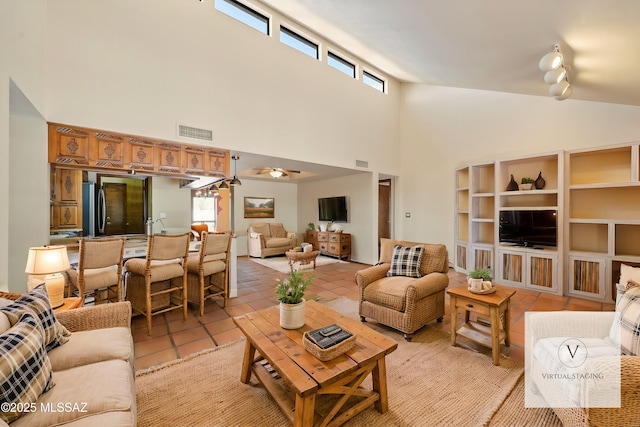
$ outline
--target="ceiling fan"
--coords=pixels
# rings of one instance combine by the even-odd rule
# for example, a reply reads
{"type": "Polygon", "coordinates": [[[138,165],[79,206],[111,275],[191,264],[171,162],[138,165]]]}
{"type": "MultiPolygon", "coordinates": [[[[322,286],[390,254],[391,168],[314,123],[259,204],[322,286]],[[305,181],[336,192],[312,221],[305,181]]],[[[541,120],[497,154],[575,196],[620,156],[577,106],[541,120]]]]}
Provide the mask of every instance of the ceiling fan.
{"type": "Polygon", "coordinates": [[[291,170],[280,168],[275,168],[266,167],[262,168],[253,168],[257,171],[256,175],[269,174],[275,179],[277,179],[281,177],[285,177],[291,174],[298,174],[302,172],[295,170],[291,170]]]}

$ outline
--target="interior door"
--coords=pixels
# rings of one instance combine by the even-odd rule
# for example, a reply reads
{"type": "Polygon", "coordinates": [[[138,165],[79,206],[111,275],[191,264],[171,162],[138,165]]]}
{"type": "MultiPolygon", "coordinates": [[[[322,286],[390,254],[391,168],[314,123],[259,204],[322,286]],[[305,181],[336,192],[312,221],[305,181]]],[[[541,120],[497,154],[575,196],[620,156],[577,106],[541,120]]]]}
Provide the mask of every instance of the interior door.
{"type": "MultiPolygon", "coordinates": [[[[390,222],[391,188],[391,180],[389,179],[379,180],[378,207],[378,238],[390,238],[390,222]]],[[[380,242],[378,239],[378,247],[380,247],[380,242]]]]}
{"type": "Polygon", "coordinates": [[[105,182],[103,186],[105,197],[106,214],[105,235],[121,235],[127,233],[126,221],[127,213],[127,185],[123,183],[117,183],[105,182]]]}

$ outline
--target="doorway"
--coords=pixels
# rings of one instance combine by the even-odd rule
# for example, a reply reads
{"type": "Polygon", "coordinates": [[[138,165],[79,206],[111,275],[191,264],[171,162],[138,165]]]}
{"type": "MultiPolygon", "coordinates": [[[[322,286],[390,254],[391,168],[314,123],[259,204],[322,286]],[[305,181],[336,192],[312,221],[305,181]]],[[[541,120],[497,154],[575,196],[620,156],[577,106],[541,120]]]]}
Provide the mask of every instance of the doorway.
{"type": "Polygon", "coordinates": [[[391,204],[391,179],[383,179],[379,180],[378,191],[378,253],[380,249],[380,238],[391,238],[391,216],[390,212],[391,204]]]}

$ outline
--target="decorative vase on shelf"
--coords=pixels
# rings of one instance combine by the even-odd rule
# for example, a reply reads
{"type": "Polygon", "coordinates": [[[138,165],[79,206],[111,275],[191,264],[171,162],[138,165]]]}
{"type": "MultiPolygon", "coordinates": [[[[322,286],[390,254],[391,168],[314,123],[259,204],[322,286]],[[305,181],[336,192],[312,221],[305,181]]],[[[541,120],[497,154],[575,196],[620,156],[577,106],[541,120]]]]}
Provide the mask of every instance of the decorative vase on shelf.
{"type": "Polygon", "coordinates": [[[510,175],[510,180],[507,186],[506,191],[517,191],[519,188],[518,184],[515,180],[513,174],[510,175]]]}
{"type": "Polygon", "coordinates": [[[535,188],[538,189],[543,189],[546,183],[546,182],[542,176],[540,171],[538,176],[536,180],[535,181],[535,188]]]}
{"type": "Polygon", "coordinates": [[[280,326],[285,329],[297,329],[305,325],[305,320],[304,310],[305,306],[305,298],[299,303],[293,304],[289,304],[280,302],[280,326]]]}

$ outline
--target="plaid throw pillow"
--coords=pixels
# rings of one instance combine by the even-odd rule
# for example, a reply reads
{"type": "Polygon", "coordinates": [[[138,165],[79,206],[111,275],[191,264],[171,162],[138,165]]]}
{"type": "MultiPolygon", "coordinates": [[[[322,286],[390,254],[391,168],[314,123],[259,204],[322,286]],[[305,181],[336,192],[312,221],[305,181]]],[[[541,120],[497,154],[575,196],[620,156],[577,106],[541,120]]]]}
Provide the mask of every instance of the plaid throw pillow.
{"type": "Polygon", "coordinates": [[[616,315],[612,330],[617,328],[619,335],[619,343],[622,354],[633,356],[640,356],[640,287],[632,287],[623,294],[616,308],[616,315]]]}
{"type": "MultiPolygon", "coordinates": [[[[39,396],[53,386],[51,365],[45,349],[43,340],[44,332],[40,323],[31,312],[25,311],[13,327],[0,336],[0,403],[16,403],[18,407],[24,407],[29,408],[29,404],[35,403],[39,396]]],[[[0,413],[0,419],[8,423],[16,419],[26,412],[12,412],[3,409],[0,413]]]]}
{"type": "Polygon", "coordinates": [[[417,278],[421,277],[419,269],[424,251],[424,246],[414,246],[410,247],[399,245],[394,245],[390,268],[386,276],[405,276],[417,278]]]}
{"type": "Polygon", "coordinates": [[[1,311],[8,317],[11,324],[16,324],[26,310],[35,316],[40,322],[44,330],[44,337],[46,350],[49,351],[67,342],[70,334],[64,326],[58,322],[51,306],[45,286],[42,284],[33,289],[28,293],[22,295],[10,305],[0,308],[1,311]]]}

